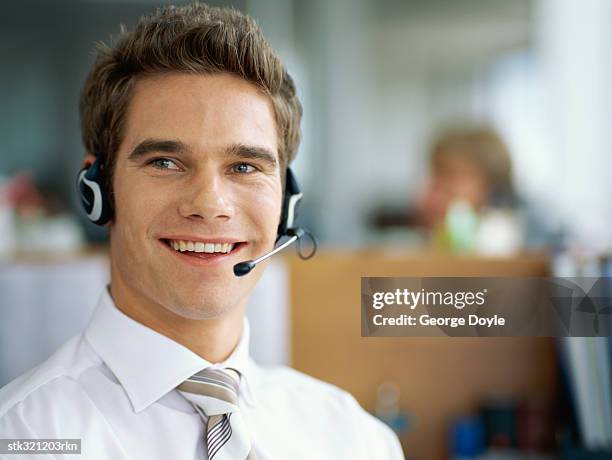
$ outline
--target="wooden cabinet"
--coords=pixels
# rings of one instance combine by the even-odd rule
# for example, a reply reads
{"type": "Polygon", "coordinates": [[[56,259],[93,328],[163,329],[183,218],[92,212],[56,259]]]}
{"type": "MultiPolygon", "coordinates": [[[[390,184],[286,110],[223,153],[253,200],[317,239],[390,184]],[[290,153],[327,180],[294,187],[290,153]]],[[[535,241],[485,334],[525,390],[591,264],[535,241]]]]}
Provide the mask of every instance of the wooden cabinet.
{"type": "Polygon", "coordinates": [[[399,385],[401,391],[400,402],[402,409],[410,414],[412,422],[411,431],[400,439],[409,458],[433,460],[447,458],[448,426],[454,416],[475,410],[479,402],[489,397],[549,397],[556,391],[557,365],[554,340],[547,338],[362,338],[360,326],[360,277],[367,276],[423,277],[428,276],[545,276],[549,275],[548,260],[544,255],[524,256],[512,259],[485,259],[450,257],[432,254],[394,256],[376,251],[346,252],[323,252],[310,260],[288,259],[290,274],[292,364],[296,369],[339,386],[353,394],[365,409],[374,411],[376,391],[381,382],[391,381],[399,385]]]}

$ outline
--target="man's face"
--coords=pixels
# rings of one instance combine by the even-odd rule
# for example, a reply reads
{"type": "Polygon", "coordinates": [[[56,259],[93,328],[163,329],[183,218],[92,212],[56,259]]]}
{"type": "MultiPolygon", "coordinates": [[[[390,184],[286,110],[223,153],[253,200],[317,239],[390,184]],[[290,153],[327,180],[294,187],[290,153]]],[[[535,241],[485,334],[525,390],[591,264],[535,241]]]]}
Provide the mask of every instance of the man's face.
{"type": "Polygon", "coordinates": [[[218,317],[243,303],[261,275],[263,267],[259,267],[245,277],[235,277],[232,267],[237,263],[258,257],[273,247],[280,215],[282,194],[275,118],[270,99],[249,82],[228,74],[205,75],[168,74],[142,79],[136,84],[126,119],[124,138],[117,155],[114,179],[115,220],[111,227],[111,255],[114,274],[138,298],[158,305],[185,318],[202,319],[218,317]],[[181,245],[193,251],[180,252],[181,245]]]}

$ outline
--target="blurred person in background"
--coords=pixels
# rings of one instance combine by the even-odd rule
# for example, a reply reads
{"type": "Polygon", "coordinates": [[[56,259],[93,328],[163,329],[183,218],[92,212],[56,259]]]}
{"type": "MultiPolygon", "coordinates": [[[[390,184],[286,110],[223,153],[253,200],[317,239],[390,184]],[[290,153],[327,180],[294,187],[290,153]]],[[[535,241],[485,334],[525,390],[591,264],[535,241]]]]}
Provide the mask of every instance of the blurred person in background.
{"type": "Polygon", "coordinates": [[[493,129],[485,127],[447,129],[435,138],[429,152],[429,165],[430,173],[429,180],[417,205],[420,222],[428,228],[435,228],[442,225],[453,202],[460,201],[467,203],[477,212],[481,212],[487,207],[513,207],[516,203],[512,182],[512,169],[511,158],[507,147],[501,138],[493,129]]]}
{"type": "Polygon", "coordinates": [[[512,177],[512,162],[509,149],[499,134],[489,126],[450,127],[435,137],[429,152],[429,178],[417,202],[415,212],[417,225],[427,228],[433,238],[434,245],[457,252],[474,252],[486,255],[512,255],[527,246],[537,246],[546,240],[543,228],[529,211],[525,203],[520,200],[514,188],[512,177]]]}
{"type": "Polygon", "coordinates": [[[400,445],[392,430],[364,410],[347,392],[285,367],[269,369],[256,365],[249,356],[249,326],[245,314],[246,303],[266,264],[262,264],[245,277],[236,277],[232,269],[237,263],[256,258],[273,249],[283,218],[283,186],[300,141],[301,105],[292,79],[254,21],[236,10],[196,5],[181,7],[165,7],[126,30],[110,45],[101,45],[81,97],[81,122],[86,154],[80,179],[93,193],[83,196],[91,220],[110,229],[111,284],[103,291],[89,326],[42,364],[0,389],[0,438],[81,438],[83,459],[281,459],[318,458],[341,459],[403,459],[400,445]]]}

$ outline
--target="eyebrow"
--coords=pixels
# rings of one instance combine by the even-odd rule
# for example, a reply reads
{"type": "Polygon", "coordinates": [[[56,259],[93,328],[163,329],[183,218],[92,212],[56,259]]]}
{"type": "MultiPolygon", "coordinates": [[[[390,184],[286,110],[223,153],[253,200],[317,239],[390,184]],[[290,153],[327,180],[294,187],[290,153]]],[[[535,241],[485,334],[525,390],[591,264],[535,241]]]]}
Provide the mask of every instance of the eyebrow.
{"type": "MultiPolygon", "coordinates": [[[[160,152],[175,154],[187,154],[192,151],[185,143],[175,140],[167,140],[150,138],[142,141],[136,146],[128,156],[128,160],[137,160],[151,153],[160,152]]],[[[231,145],[225,149],[226,156],[234,156],[244,159],[259,160],[267,163],[270,167],[274,167],[278,164],[276,156],[273,152],[266,148],[258,146],[252,146],[238,143],[231,145]]]]}
{"type": "Polygon", "coordinates": [[[137,160],[145,156],[150,153],[159,152],[181,154],[187,153],[189,150],[185,144],[179,141],[171,140],[149,139],[144,140],[137,145],[128,156],[128,160],[137,160]]]}
{"type": "Polygon", "coordinates": [[[250,146],[242,144],[234,144],[227,149],[226,151],[229,156],[236,156],[245,159],[259,160],[265,162],[271,167],[277,167],[277,162],[275,154],[266,148],[255,146],[250,146]]]}

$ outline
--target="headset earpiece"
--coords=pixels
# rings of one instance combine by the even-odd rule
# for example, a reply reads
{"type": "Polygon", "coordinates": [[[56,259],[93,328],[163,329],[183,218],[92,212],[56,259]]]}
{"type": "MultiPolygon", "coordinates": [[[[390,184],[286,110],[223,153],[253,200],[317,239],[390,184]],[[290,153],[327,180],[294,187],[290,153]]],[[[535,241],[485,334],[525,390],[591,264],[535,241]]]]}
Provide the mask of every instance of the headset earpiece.
{"type": "Polygon", "coordinates": [[[109,199],[104,183],[104,176],[100,160],[98,157],[90,167],[82,169],[79,173],[77,180],[77,186],[81,203],[89,220],[95,224],[102,226],[109,222],[112,216],[112,211],[109,199]]]}
{"type": "Polygon", "coordinates": [[[287,167],[286,174],[286,180],[285,189],[283,197],[282,212],[277,234],[277,240],[286,234],[290,230],[295,230],[296,228],[297,207],[302,198],[303,194],[291,169],[287,167]]]}

